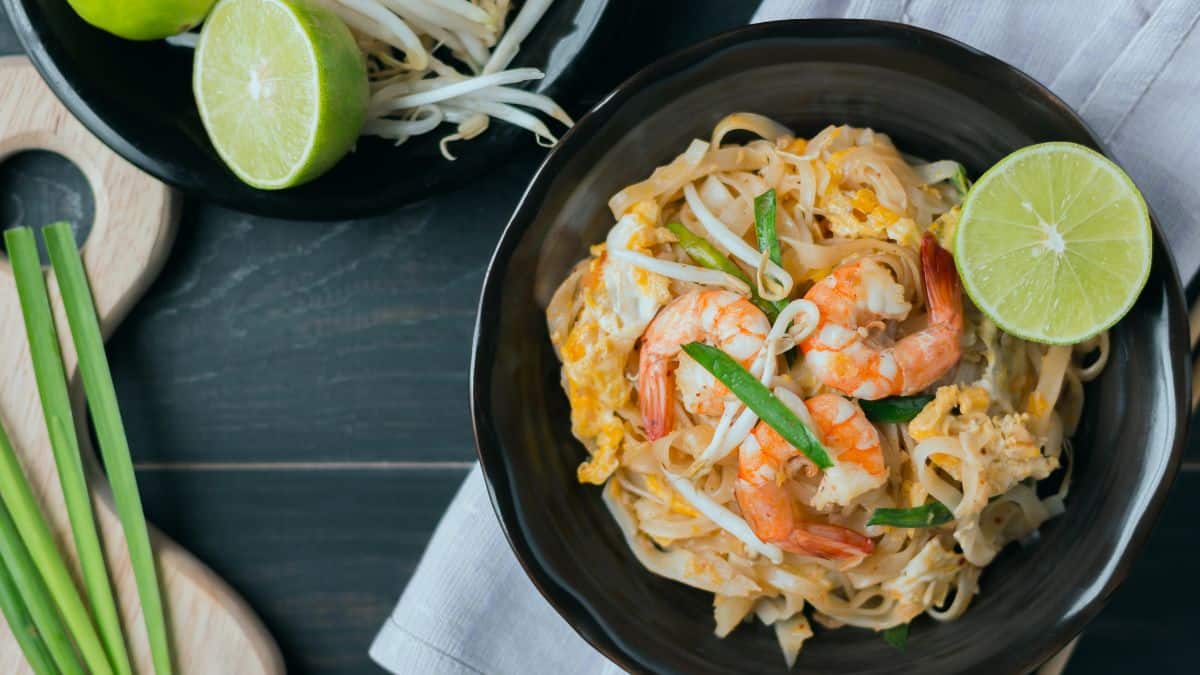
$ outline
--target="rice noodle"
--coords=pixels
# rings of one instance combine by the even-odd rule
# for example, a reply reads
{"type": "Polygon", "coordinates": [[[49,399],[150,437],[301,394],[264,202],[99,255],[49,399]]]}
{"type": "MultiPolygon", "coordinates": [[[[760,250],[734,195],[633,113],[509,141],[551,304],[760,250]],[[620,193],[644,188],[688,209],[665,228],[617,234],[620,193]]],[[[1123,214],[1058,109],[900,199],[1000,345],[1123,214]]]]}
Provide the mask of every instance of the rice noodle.
{"type": "MultiPolygon", "coordinates": [[[[806,141],[767,117],[739,112],[721,119],[707,140],[695,139],[680,154],[614,194],[607,203],[616,226],[586,264],[598,267],[617,293],[606,299],[577,267],[550,300],[546,323],[560,359],[573,417],[620,420],[580,439],[593,456],[605,442],[611,446],[613,469],[603,496],[635,556],[652,572],[714,593],[714,631],[723,637],[750,619],[770,625],[789,664],[812,634],[810,622],[882,630],[907,624],[923,613],[943,622],[961,617],[979,591],[979,574],[1008,544],[1034,540],[1041,524],[1067,509],[1074,460],[1069,438],[1082,414],[1086,382],[1100,376],[1112,350],[1106,333],[1074,347],[1037,345],[1004,333],[964,299],[960,360],[928,393],[936,395],[912,421],[875,424],[882,475],[848,452],[874,453],[861,439],[848,448],[843,426],[858,408],[839,406],[835,423],[808,410],[814,396],[831,393],[800,348],[819,325],[837,340],[841,308],[802,297],[842,265],[868,259],[889,270],[909,309],[856,329],[866,347],[888,346],[929,325],[919,248],[923,233],[952,219],[959,196],[945,181],[959,178],[958,162],[912,165],[881,132],[831,125],[806,141]],[[702,330],[681,333],[721,345],[737,343],[742,366],[829,449],[835,465],[821,472],[797,450],[762,440],[752,433],[760,418],[717,381],[694,383],[696,363],[685,363],[687,377],[668,378],[671,428],[655,441],[648,440],[638,395],[639,360],[630,313],[639,319],[698,287],[732,289],[775,316],[766,332],[720,324],[716,305],[696,316],[702,330]],[[781,493],[745,493],[766,484],[748,480],[745,471],[767,471],[790,502],[790,526],[817,537],[838,527],[874,542],[848,556],[829,555],[770,530],[781,493]],[[770,189],[776,190],[776,224],[783,262],[777,265],[759,246],[754,226],[754,199],[770,189]],[[738,268],[738,276],[698,265],[664,225],[677,222],[704,239],[738,268]],[[950,521],[928,527],[867,524],[879,509],[927,508],[935,501],[950,509],[950,521]],[[614,367],[580,373],[578,364],[592,358],[611,364],[614,353],[629,355],[614,367]],[[1056,492],[1039,498],[1038,483],[1066,466],[1056,492]],[[596,402],[596,388],[618,394],[607,410],[596,402]],[[662,296],[637,298],[648,289],[666,289],[662,296]],[[754,513],[742,511],[743,498],[754,500],[754,513]],[[751,465],[765,452],[771,461],[751,465]]],[[[463,98],[497,104],[521,104],[554,114],[517,90],[491,86],[463,98]]],[[[470,119],[454,103],[442,106],[449,121],[470,119]]],[[[876,301],[858,291],[854,312],[876,301]]],[[[704,262],[728,270],[722,260],[704,262]]]]}

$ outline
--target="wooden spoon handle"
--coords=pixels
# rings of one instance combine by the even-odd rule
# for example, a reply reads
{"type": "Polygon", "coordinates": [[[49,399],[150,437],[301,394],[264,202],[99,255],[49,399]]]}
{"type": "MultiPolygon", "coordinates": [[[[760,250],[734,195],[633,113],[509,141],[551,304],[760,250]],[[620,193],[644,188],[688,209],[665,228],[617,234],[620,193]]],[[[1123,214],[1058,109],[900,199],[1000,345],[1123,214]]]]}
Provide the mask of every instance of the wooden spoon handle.
{"type": "MultiPolygon", "coordinates": [[[[94,195],[94,222],[82,250],[104,336],[109,336],[158,274],[172,242],[180,201],[175,192],[122,159],[93,136],[60,104],[25,57],[0,58],[0,161],[20,151],[35,149],[55,151],[75,163],[86,177],[94,195]]],[[[280,652],[251,610],[224,583],[195,558],[161,534],[153,533],[172,635],[175,661],[180,673],[284,673],[280,652]]],[[[38,397],[12,271],[6,259],[0,256],[0,414],[62,549],[78,573],[68,521],[38,397]]],[[[111,506],[107,483],[91,450],[81,389],[76,378],[76,357],[56,284],[51,275],[48,284],[67,373],[72,381],[72,402],[104,547],[136,671],[153,672],[128,554],[120,525],[111,506]]],[[[0,673],[30,673],[11,634],[0,620],[0,673]]]]}

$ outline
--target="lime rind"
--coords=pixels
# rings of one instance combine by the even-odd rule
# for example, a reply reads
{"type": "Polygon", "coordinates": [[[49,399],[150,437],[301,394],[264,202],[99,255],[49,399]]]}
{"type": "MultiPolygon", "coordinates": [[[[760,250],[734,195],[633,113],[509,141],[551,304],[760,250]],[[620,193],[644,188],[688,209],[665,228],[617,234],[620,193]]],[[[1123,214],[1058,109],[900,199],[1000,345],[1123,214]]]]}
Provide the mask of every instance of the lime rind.
{"type": "Polygon", "coordinates": [[[196,48],[193,85],[201,119],[220,158],[241,181],[260,189],[275,190],[300,185],[327,171],[353,147],[365,118],[369,93],[364,60],[349,30],[330,10],[303,0],[219,0],[209,17],[196,48]],[[272,111],[269,94],[261,104],[247,101],[246,78],[240,75],[240,69],[251,70],[251,65],[235,59],[247,56],[259,59],[291,75],[286,103],[304,102],[272,111]],[[249,48],[243,44],[261,39],[264,26],[276,29],[276,39],[259,41],[249,48]],[[289,148],[288,143],[303,141],[302,148],[289,148]]]}
{"type": "Polygon", "coordinates": [[[972,301],[1002,329],[1021,338],[1052,344],[1077,344],[1111,327],[1130,310],[1149,278],[1153,234],[1145,201],[1129,176],[1097,151],[1074,143],[1054,142],[1027,147],[1010,154],[982,175],[967,196],[955,235],[955,249],[963,284],[972,301]],[[1040,255],[1045,246],[1036,246],[1029,231],[1012,236],[1012,228],[1034,228],[1028,218],[1044,223],[1038,208],[1050,207],[1054,224],[1068,223],[1058,244],[1062,248],[1052,264],[1023,262],[1023,257],[1040,255]],[[1076,210],[1090,205],[1079,196],[1104,188],[1112,197],[1091,214],[1076,210]],[[1033,326],[1031,302],[1041,310],[1041,321],[1033,326]],[[1081,167],[1090,173],[1079,178],[1081,167]],[[1114,229],[1114,217],[1123,225],[1114,229]],[[1110,208],[1120,213],[1103,213],[1110,208]],[[1006,273],[1019,268],[1020,274],[1006,273]]]}

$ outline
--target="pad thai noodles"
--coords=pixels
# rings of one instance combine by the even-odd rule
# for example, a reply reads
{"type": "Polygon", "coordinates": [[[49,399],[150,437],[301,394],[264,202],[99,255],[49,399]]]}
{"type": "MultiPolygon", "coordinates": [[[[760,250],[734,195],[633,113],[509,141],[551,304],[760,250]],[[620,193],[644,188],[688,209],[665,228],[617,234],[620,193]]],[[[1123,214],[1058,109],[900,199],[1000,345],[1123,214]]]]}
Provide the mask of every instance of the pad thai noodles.
{"type": "Polygon", "coordinates": [[[954,161],[921,162],[901,154],[886,135],[866,128],[831,125],[807,140],[765,116],[739,112],[720,121],[709,140],[695,140],[676,158],[609,200],[615,225],[556,291],[546,311],[550,335],[561,364],[573,432],[590,454],[578,469],[578,481],[603,487],[603,499],[637,559],[651,572],[712,593],[715,633],[722,637],[754,618],[773,628],[787,663],[793,664],[815,621],[826,628],[856,626],[894,635],[922,613],[942,622],[960,617],[978,591],[980,573],[1007,543],[1030,538],[1044,521],[1062,512],[1070,482],[1069,439],[1082,414],[1083,383],[1097,376],[1107,360],[1107,334],[1075,346],[1050,346],[1017,339],[997,329],[963,294],[949,246],[967,183],[962,167],[954,161]]]}

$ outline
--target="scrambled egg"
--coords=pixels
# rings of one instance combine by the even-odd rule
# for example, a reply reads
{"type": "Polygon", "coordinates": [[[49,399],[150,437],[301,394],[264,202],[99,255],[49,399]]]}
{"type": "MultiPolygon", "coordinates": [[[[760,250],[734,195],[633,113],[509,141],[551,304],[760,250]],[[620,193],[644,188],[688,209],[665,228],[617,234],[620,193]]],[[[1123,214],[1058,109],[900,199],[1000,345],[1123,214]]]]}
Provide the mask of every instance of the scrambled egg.
{"type": "MultiPolygon", "coordinates": [[[[1044,479],[1059,466],[1057,458],[1044,456],[1041,450],[1044,441],[1030,430],[1034,418],[1028,413],[1015,413],[988,417],[990,396],[984,388],[977,386],[953,385],[939,388],[935,398],[909,423],[909,433],[915,440],[920,441],[939,436],[955,436],[960,438],[966,459],[979,467],[979,489],[967,493],[975,495],[973,503],[960,505],[955,515],[960,516],[981,510],[989,496],[1004,493],[1027,478],[1044,479]]],[[[936,452],[930,459],[958,481],[963,479],[962,459],[936,452]]]]}
{"type": "Polygon", "coordinates": [[[821,207],[833,235],[842,238],[872,238],[882,240],[891,240],[902,245],[919,246],[921,231],[915,221],[880,204],[876,194],[871,188],[863,187],[852,193],[842,190],[831,190],[823,196],[821,207]]]}
{"type": "Polygon", "coordinates": [[[882,589],[887,596],[898,600],[897,613],[907,621],[924,612],[928,604],[928,595],[935,592],[942,597],[932,598],[935,604],[940,604],[949,588],[953,586],[959,572],[967,563],[963,555],[947,549],[936,538],[930,540],[918,554],[908,562],[898,576],[883,582],[882,589]]]}
{"type": "Polygon", "coordinates": [[[666,485],[658,475],[647,474],[644,478],[648,490],[653,494],[667,503],[670,511],[682,515],[692,517],[697,517],[701,514],[689,503],[680,497],[677,492],[666,485]]]}
{"type": "Polygon", "coordinates": [[[592,248],[592,257],[576,291],[582,307],[566,335],[553,335],[563,361],[563,385],[570,401],[572,431],[591,452],[591,459],[579,467],[577,477],[580,482],[603,484],[619,465],[619,455],[625,435],[625,424],[615,412],[630,403],[633,385],[626,376],[626,366],[638,338],[663,304],[669,300],[668,280],[660,275],[636,268],[611,256],[609,249],[616,246],[648,255],[661,236],[656,233],[657,207],[653,202],[637,204],[611,231],[607,243],[592,248]]]}

